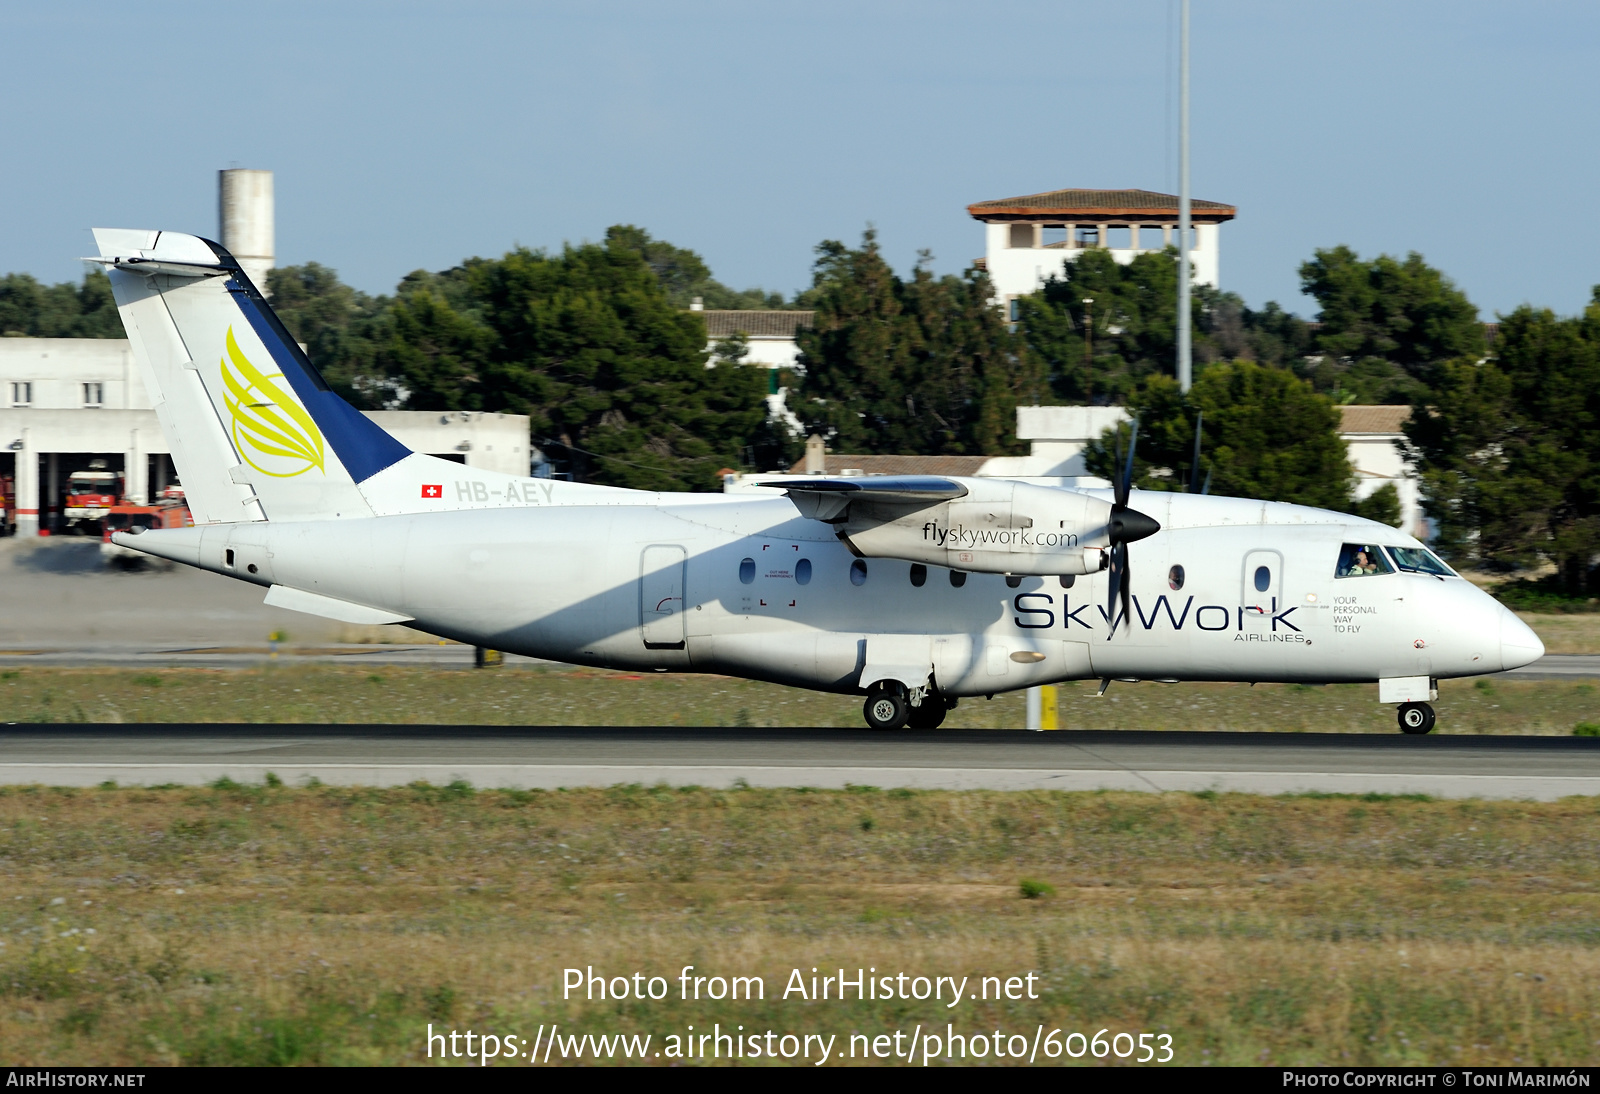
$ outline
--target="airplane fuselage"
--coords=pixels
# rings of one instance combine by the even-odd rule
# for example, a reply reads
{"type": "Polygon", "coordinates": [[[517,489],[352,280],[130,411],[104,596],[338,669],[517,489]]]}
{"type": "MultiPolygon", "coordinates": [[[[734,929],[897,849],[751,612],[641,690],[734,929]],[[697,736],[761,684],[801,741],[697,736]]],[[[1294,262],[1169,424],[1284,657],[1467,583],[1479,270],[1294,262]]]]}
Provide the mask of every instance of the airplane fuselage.
{"type": "MultiPolygon", "coordinates": [[[[280,585],[394,612],[433,634],[529,656],[617,669],[716,672],[829,691],[860,692],[874,668],[931,665],[936,687],[950,697],[989,694],[1058,680],[1094,678],[1365,683],[1387,677],[1452,677],[1494,672],[1529,659],[1526,627],[1494,600],[1460,577],[1401,572],[1336,577],[1341,546],[1355,540],[1411,546],[1412,538],[1363,520],[1309,508],[1236,499],[1141,493],[1138,504],[1162,522],[1164,530],[1133,547],[1132,613],[1112,633],[1104,572],[1063,579],[960,572],[885,558],[858,559],[825,523],[800,517],[784,497],[751,495],[612,505],[526,505],[316,522],[252,522],[183,530],[191,549],[171,556],[263,586],[280,585]]],[[[145,533],[138,546],[156,549],[167,533],[145,533]]]]}

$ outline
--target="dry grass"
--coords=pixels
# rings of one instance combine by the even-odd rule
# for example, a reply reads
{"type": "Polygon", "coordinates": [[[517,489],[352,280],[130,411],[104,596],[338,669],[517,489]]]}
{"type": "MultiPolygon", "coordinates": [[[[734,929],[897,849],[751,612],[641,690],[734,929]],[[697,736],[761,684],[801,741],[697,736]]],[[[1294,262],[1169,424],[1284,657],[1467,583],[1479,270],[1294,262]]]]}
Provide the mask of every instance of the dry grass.
{"type": "Polygon", "coordinates": [[[724,792],[635,787],[548,793],[474,792],[465,786],[388,790],[221,787],[206,789],[64,791],[14,788],[0,797],[0,1054],[13,1063],[418,1063],[427,1023],[526,1035],[553,1021],[575,1032],[681,1032],[687,1024],[805,1032],[908,1032],[916,1023],[1032,1033],[1034,1027],[1169,1032],[1178,1063],[1583,1064],[1593,1060],[1600,995],[1600,804],[1585,798],[1545,804],[1311,797],[743,790],[724,792]],[[932,1002],[803,1003],[776,999],[792,968],[964,975],[1041,975],[1041,999],[944,1008],[932,1002]],[[563,1002],[559,978],[565,966],[675,978],[685,963],[705,973],[764,975],[766,1002],[563,1002]],[[1054,896],[1023,899],[1022,877],[1052,885],[1054,896]]]}
{"type": "MultiPolygon", "coordinates": [[[[713,676],[631,674],[579,669],[503,668],[483,671],[284,664],[256,670],[167,669],[150,671],[8,667],[0,670],[0,722],[212,722],[742,726],[861,727],[860,699],[713,676]]],[[[1066,728],[1242,730],[1394,733],[1393,708],[1377,704],[1375,687],[1217,684],[1113,684],[1107,696],[1096,699],[1097,684],[1080,682],[1060,688],[1061,724],[1066,728]]],[[[1600,722],[1600,696],[1593,681],[1538,681],[1444,681],[1438,703],[1439,733],[1568,734],[1579,722],[1600,722]]],[[[1025,723],[1024,698],[1018,693],[963,702],[945,724],[951,728],[1021,728],[1025,723]]]]}
{"type": "Polygon", "coordinates": [[[1583,613],[1561,614],[1518,612],[1519,616],[1537,633],[1544,643],[1549,654],[1600,654],[1600,613],[1583,613]]]}

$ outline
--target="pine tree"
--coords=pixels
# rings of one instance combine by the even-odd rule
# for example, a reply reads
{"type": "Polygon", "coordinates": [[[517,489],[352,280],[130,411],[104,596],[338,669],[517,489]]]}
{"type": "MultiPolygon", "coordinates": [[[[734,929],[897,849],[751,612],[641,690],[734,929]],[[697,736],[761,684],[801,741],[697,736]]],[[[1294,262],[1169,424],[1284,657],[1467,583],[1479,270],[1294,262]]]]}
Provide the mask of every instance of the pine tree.
{"type": "MultiPolygon", "coordinates": [[[[1353,473],[1339,430],[1340,416],[1332,401],[1286,369],[1247,361],[1215,363],[1202,371],[1185,397],[1172,377],[1151,376],[1129,399],[1129,410],[1140,422],[1135,481],[1141,489],[1182,490],[1189,484],[1197,413],[1204,415],[1201,481],[1210,476],[1210,493],[1282,501],[1347,512],[1354,512],[1353,473]]],[[[1114,430],[1090,446],[1086,459],[1094,474],[1112,477],[1116,436],[1114,430]]]]}
{"type": "Polygon", "coordinates": [[[1015,450],[1014,415],[1018,402],[1039,400],[1043,385],[1035,360],[991,300],[992,286],[981,270],[970,270],[962,277],[932,275],[925,253],[908,282],[899,278],[883,258],[874,232],[868,229],[858,250],[830,240],[819,245],[813,287],[806,295],[816,308],[816,326],[798,336],[804,377],[791,407],[810,431],[823,433],[837,450],[867,453],[946,454],[996,454],[1015,450]]]}

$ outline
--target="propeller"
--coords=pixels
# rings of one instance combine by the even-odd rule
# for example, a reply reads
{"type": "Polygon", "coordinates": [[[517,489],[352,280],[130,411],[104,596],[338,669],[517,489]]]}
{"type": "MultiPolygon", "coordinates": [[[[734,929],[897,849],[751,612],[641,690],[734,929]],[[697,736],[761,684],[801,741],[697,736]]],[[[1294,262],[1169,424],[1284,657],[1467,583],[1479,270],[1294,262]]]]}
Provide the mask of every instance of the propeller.
{"type": "Polygon", "coordinates": [[[1203,486],[1200,477],[1202,442],[1203,412],[1197,412],[1197,418],[1191,465],[1191,471],[1188,492],[1194,494],[1208,495],[1211,481],[1211,470],[1207,470],[1203,486]]]}
{"type": "MultiPolygon", "coordinates": [[[[1192,494],[1204,492],[1200,479],[1202,440],[1203,412],[1199,412],[1197,418],[1191,465],[1191,471],[1188,492],[1192,494]]],[[[1209,486],[1209,474],[1205,483],[1209,486]]]]}
{"type": "Polygon", "coordinates": [[[1127,620],[1131,613],[1131,574],[1127,544],[1154,534],[1160,530],[1160,524],[1148,515],[1128,507],[1128,502],[1131,490],[1139,421],[1134,420],[1131,427],[1126,462],[1121,453],[1121,429],[1119,424],[1114,444],[1115,457],[1113,490],[1114,500],[1108,523],[1108,535],[1110,546],[1107,616],[1113,623],[1110,637],[1115,635],[1117,620],[1127,620]],[[1114,615],[1120,599],[1121,616],[1114,615]]]}

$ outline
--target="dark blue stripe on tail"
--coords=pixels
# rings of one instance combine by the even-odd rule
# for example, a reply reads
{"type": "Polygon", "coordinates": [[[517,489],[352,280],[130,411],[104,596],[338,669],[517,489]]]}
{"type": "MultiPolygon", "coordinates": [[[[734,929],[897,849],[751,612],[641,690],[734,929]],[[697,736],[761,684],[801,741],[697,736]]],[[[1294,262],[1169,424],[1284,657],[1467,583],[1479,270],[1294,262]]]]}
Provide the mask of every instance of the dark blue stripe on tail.
{"type": "Polygon", "coordinates": [[[289,383],[354,481],[360,483],[410,455],[412,451],[333,392],[229,253],[218,245],[207,240],[221,262],[234,270],[227,289],[289,383]]]}

